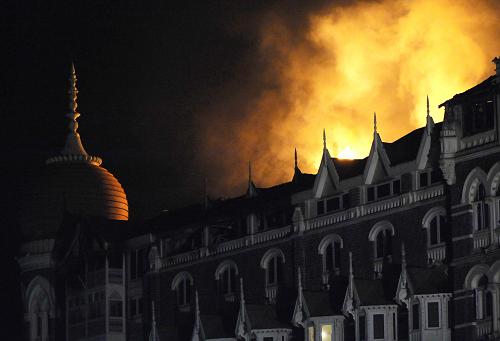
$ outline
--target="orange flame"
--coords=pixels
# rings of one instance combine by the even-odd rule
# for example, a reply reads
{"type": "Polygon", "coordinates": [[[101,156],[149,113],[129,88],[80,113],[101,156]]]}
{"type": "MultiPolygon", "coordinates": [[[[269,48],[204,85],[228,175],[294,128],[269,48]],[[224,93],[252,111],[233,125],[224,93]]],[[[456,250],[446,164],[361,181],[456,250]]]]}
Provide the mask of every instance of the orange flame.
{"type": "Polygon", "coordinates": [[[360,2],[340,7],[332,6],[310,15],[303,34],[296,36],[279,13],[270,13],[263,22],[261,29],[260,55],[265,63],[264,87],[257,99],[249,99],[246,105],[248,113],[245,119],[237,123],[235,135],[222,137],[214,124],[207,131],[205,155],[213,155],[214,150],[222,151],[226,177],[220,181],[219,188],[243,184],[245,177],[235,170],[244,170],[245,160],[252,159],[254,166],[254,179],[259,186],[271,185],[291,178],[294,146],[299,150],[299,165],[303,171],[316,172],[320,160],[322,145],[321,131],[326,127],[328,148],[333,156],[362,158],[368,154],[373,134],[372,114],[377,111],[378,129],[383,141],[391,141],[425,124],[427,93],[431,102],[431,114],[435,121],[442,121],[443,112],[437,110],[437,104],[473,86],[494,72],[493,57],[500,54],[500,7],[498,3],[486,0],[474,2],[451,0],[387,0],[370,3],[360,2]]]}

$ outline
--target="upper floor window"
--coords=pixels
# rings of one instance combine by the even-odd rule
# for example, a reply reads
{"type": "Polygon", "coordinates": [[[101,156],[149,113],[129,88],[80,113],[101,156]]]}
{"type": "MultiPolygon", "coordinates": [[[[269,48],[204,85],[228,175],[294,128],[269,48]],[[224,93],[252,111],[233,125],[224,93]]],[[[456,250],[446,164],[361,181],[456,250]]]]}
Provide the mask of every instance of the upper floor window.
{"type": "Polygon", "coordinates": [[[418,173],[418,188],[424,188],[431,185],[441,181],[442,177],[441,171],[438,169],[434,169],[436,170],[425,170],[418,173]]]}
{"type": "Polygon", "coordinates": [[[493,309],[493,297],[491,292],[488,288],[488,279],[486,275],[484,275],[479,279],[475,293],[476,295],[476,311],[477,319],[486,319],[492,317],[493,309]]]}
{"type": "Polygon", "coordinates": [[[385,337],[385,331],[384,326],[385,328],[384,314],[374,314],[373,317],[373,333],[374,339],[384,339],[385,337]]]}
{"type": "Polygon", "coordinates": [[[486,194],[484,184],[480,183],[477,189],[474,197],[473,206],[474,211],[475,215],[475,226],[477,231],[480,231],[489,228],[490,224],[489,208],[489,204],[485,202],[486,194]]]}
{"type": "Polygon", "coordinates": [[[417,302],[412,305],[412,329],[414,330],[418,330],[420,327],[420,312],[419,303],[417,302]]]}
{"type": "Polygon", "coordinates": [[[189,305],[191,301],[192,292],[193,278],[188,272],[184,271],[175,276],[172,282],[171,290],[175,291],[177,304],[180,306],[184,306],[189,305]]]}
{"type": "Polygon", "coordinates": [[[319,199],[316,203],[317,215],[321,215],[327,213],[349,208],[350,208],[350,202],[348,193],[347,194],[339,195],[332,197],[324,199],[319,199]]]}
{"type": "Polygon", "coordinates": [[[220,294],[229,295],[236,293],[237,282],[237,278],[238,270],[236,265],[233,261],[227,260],[219,265],[216,270],[215,277],[217,281],[220,294]]]}
{"type": "Polygon", "coordinates": [[[274,248],[267,251],[262,258],[261,263],[261,267],[265,269],[266,273],[266,286],[272,286],[277,285],[281,282],[282,278],[282,265],[285,261],[283,252],[279,249],[274,248]]]}
{"type": "Polygon", "coordinates": [[[144,249],[138,249],[130,252],[129,262],[130,266],[129,268],[130,272],[129,273],[129,277],[131,280],[140,278],[143,276],[145,268],[144,263],[145,265],[145,254],[146,254],[144,249]]]}
{"type": "Polygon", "coordinates": [[[367,187],[367,202],[375,201],[392,195],[396,195],[401,193],[401,183],[400,179],[396,179],[390,181],[367,187]]]}
{"type": "Polygon", "coordinates": [[[463,109],[463,117],[464,121],[463,128],[463,135],[464,137],[476,134],[485,131],[490,130],[494,128],[494,105],[492,97],[485,97],[475,102],[469,103],[465,103],[462,105],[463,109]]]}
{"type": "MultiPolygon", "coordinates": [[[[320,243],[318,247],[318,252],[322,257],[323,270],[323,274],[338,274],[340,270],[341,262],[341,250],[343,247],[343,242],[340,236],[335,234],[331,234],[323,238],[320,243]]],[[[327,280],[328,279],[324,278],[324,284],[326,284],[327,280]]]]}
{"type": "Polygon", "coordinates": [[[440,303],[437,301],[432,302],[432,301],[427,303],[427,328],[440,328],[440,303]]]}
{"type": "Polygon", "coordinates": [[[374,225],[372,229],[369,234],[369,240],[374,242],[375,258],[380,258],[392,255],[392,239],[394,235],[394,228],[390,222],[386,221],[382,221],[374,225]]]}

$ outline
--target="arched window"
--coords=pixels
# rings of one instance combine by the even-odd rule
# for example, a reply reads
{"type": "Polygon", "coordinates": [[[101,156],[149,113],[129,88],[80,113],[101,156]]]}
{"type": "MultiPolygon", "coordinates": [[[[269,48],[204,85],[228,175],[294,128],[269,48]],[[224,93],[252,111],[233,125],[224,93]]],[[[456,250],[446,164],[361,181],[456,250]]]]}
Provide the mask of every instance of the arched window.
{"type": "Polygon", "coordinates": [[[218,265],[215,274],[215,278],[218,284],[218,289],[221,294],[228,295],[236,293],[237,283],[236,279],[238,274],[238,270],[236,265],[233,261],[227,260],[218,265]]]}
{"type": "Polygon", "coordinates": [[[476,319],[479,320],[487,319],[492,317],[494,304],[493,295],[489,287],[490,270],[486,264],[478,264],[471,268],[466,276],[464,286],[465,288],[474,290],[476,306],[476,319]]]}
{"type": "Polygon", "coordinates": [[[485,201],[486,194],[484,184],[480,183],[475,193],[474,198],[473,204],[475,216],[475,226],[477,231],[481,231],[489,228],[490,224],[489,209],[489,205],[485,201]]]}
{"type": "Polygon", "coordinates": [[[49,318],[54,316],[54,310],[53,299],[54,295],[53,290],[49,282],[44,277],[36,276],[30,283],[26,291],[27,309],[30,325],[30,340],[35,340],[44,341],[49,340],[50,336],[49,323],[49,318]]]}
{"type": "Polygon", "coordinates": [[[318,253],[322,256],[323,272],[324,275],[333,273],[338,274],[340,270],[341,258],[341,250],[343,247],[343,242],[340,236],[335,234],[331,234],[323,238],[319,244],[318,249],[318,253]]]}
{"type": "Polygon", "coordinates": [[[394,235],[394,227],[390,222],[386,221],[381,221],[374,225],[371,230],[369,234],[369,240],[374,242],[374,246],[375,258],[381,258],[384,256],[388,256],[392,255],[392,238],[394,235]]]}
{"type": "Polygon", "coordinates": [[[175,276],[172,282],[172,286],[171,287],[174,292],[175,290],[177,304],[180,306],[185,306],[190,304],[191,300],[193,280],[192,276],[188,272],[184,271],[175,276]]]}
{"type": "Polygon", "coordinates": [[[262,258],[261,263],[261,267],[266,270],[266,286],[273,286],[277,285],[281,282],[282,278],[282,264],[286,261],[283,252],[279,249],[274,248],[267,251],[262,258]]]}

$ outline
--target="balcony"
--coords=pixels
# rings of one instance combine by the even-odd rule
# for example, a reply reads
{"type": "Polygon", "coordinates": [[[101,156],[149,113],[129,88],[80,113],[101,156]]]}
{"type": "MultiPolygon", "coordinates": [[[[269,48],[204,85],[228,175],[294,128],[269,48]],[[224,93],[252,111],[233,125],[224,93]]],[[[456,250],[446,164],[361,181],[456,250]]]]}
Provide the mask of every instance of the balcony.
{"type": "Polygon", "coordinates": [[[269,303],[275,303],[277,295],[278,287],[277,285],[270,285],[265,288],[265,296],[269,303]]]}
{"type": "Polygon", "coordinates": [[[477,336],[480,337],[484,336],[489,335],[491,334],[493,329],[493,325],[491,317],[476,322],[476,326],[477,336]]]}
{"type": "Polygon", "coordinates": [[[439,244],[428,246],[427,252],[428,258],[431,263],[440,262],[444,260],[446,256],[446,246],[444,243],[440,243],[442,244],[439,244]]]}
{"type": "Polygon", "coordinates": [[[378,258],[374,260],[374,272],[376,277],[378,278],[381,276],[383,264],[383,258],[378,258]]]}
{"type": "Polygon", "coordinates": [[[490,244],[490,233],[489,229],[485,229],[483,230],[474,232],[474,249],[478,249],[488,247],[490,244]]]}

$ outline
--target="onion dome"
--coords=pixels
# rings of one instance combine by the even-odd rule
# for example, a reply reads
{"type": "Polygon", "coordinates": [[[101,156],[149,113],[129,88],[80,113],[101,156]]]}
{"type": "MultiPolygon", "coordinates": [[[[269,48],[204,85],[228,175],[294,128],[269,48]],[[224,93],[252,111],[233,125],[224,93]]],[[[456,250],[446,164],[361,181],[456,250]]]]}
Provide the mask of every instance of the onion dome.
{"type": "Polygon", "coordinates": [[[77,101],[76,72],[72,64],[70,82],[70,112],[65,116],[69,118],[69,130],[64,147],[59,155],[47,159],[45,168],[35,184],[28,191],[28,196],[25,201],[20,220],[23,231],[24,238],[30,239],[52,238],[59,228],[65,214],[99,217],[112,220],[128,220],[128,202],[124,189],[116,178],[107,170],[101,166],[102,161],[100,157],[90,155],[85,151],[78,130],[77,118],[81,115],[77,112],[77,101]]]}

